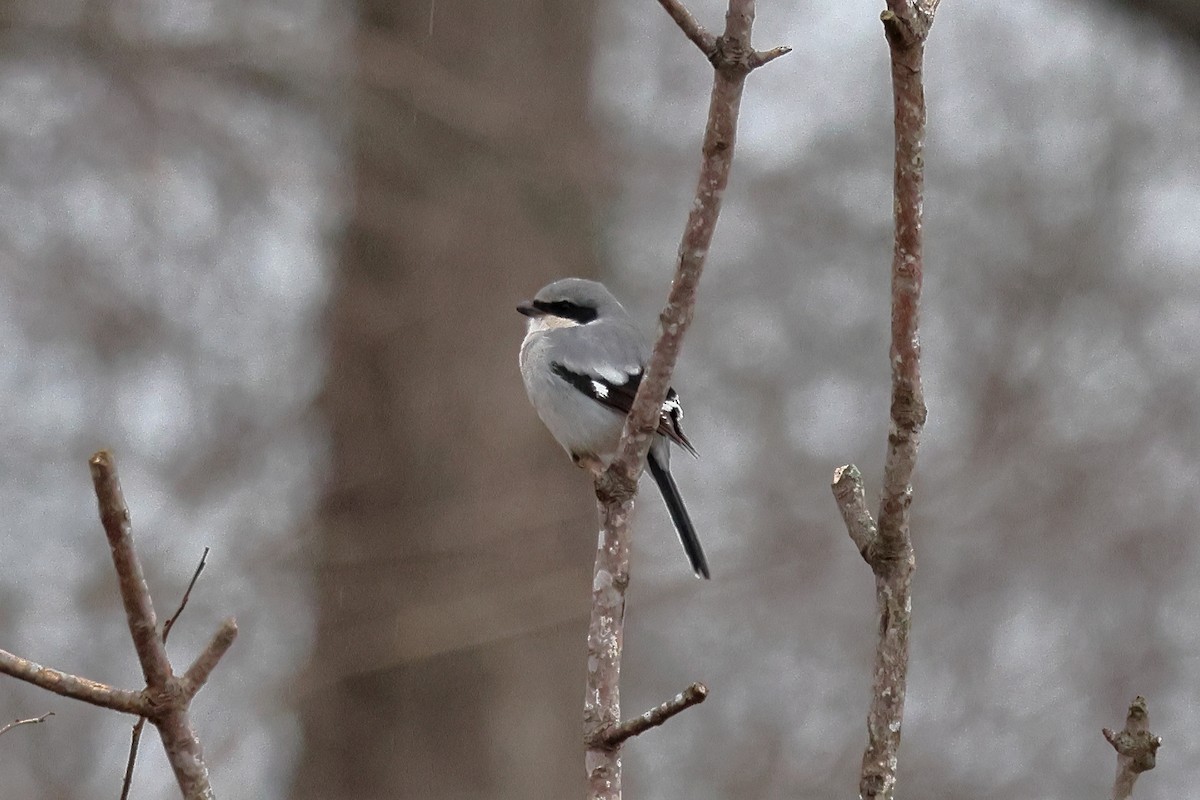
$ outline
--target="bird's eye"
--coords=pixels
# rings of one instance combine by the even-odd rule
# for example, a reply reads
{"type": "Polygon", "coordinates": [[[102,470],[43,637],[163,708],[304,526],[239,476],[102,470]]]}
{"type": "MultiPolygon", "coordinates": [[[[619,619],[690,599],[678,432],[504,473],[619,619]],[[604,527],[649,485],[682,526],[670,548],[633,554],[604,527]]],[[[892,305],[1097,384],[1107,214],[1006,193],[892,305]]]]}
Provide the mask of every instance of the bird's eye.
{"type": "Polygon", "coordinates": [[[597,318],[597,310],[593,307],[584,306],[568,300],[548,301],[534,300],[532,305],[540,311],[555,316],[567,319],[583,324],[593,321],[597,318]]]}

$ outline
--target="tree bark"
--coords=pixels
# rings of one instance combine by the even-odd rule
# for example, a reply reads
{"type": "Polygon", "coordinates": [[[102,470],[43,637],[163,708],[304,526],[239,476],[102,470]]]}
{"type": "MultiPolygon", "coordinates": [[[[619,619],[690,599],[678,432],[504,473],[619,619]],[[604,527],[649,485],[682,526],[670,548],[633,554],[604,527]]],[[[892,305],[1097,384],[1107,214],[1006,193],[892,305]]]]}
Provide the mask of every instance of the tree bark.
{"type": "Polygon", "coordinates": [[[355,113],[352,128],[354,216],[346,230],[329,321],[330,351],[323,405],[331,427],[330,483],[322,503],[313,571],[318,583],[320,619],[307,693],[302,699],[305,746],[291,796],[299,798],[472,797],[494,786],[513,796],[568,796],[579,791],[578,693],[595,525],[588,480],[553,442],[526,403],[516,361],[524,326],[513,306],[555,277],[597,275],[595,207],[602,168],[587,115],[593,6],[578,0],[552,4],[388,2],[361,2],[355,113]],[[503,725],[518,709],[524,724],[503,725]],[[538,752],[537,765],[518,754],[538,752]]]}

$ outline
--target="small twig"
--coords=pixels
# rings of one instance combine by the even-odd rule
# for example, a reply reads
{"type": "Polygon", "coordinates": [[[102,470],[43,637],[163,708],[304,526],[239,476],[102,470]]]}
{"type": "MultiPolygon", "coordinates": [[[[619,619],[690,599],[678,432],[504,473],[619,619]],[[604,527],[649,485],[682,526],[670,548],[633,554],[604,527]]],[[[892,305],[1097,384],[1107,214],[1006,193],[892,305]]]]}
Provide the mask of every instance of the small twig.
{"type": "Polygon", "coordinates": [[[187,586],[176,611],[163,625],[161,639],[164,645],[166,644],[171,630],[177,620],[187,606],[192,591],[198,579],[206,566],[206,560],[211,548],[206,546],[203,551],[202,556],[187,586]]]}
{"type": "Polygon", "coordinates": [[[227,618],[223,622],[206,647],[201,652],[179,680],[180,687],[185,697],[190,698],[196,694],[207,681],[210,674],[235,640],[238,630],[236,622],[233,618],[227,618]]]}
{"type": "Polygon", "coordinates": [[[120,796],[120,800],[127,800],[131,789],[133,774],[136,763],[141,736],[147,720],[147,717],[139,717],[132,730],[130,747],[120,796]]]}
{"type": "Polygon", "coordinates": [[[1157,751],[1163,740],[1149,731],[1148,707],[1144,697],[1136,696],[1129,707],[1124,729],[1115,732],[1107,728],[1102,729],[1102,734],[1118,753],[1118,766],[1112,794],[1112,800],[1125,800],[1131,796],[1135,781],[1140,774],[1155,767],[1157,751]]]}
{"type": "Polygon", "coordinates": [[[55,716],[53,711],[46,713],[39,717],[15,720],[7,724],[0,728],[0,737],[10,730],[21,725],[34,724],[43,723],[49,716],[55,716]]]}
{"type": "Polygon", "coordinates": [[[867,563],[871,563],[870,545],[877,537],[877,527],[866,505],[864,488],[861,472],[855,465],[849,464],[837,468],[834,472],[832,486],[836,502],[841,513],[849,534],[867,563]]]}
{"type": "Polygon", "coordinates": [[[693,683],[682,693],[637,717],[627,720],[616,726],[594,735],[588,742],[589,747],[614,749],[629,739],[661,725],[674,716],[691,707],[701,703],[708,697],[708,690],[703,683],[693,683]]]}
{"type": "MultiPolygon", "coordinates": [[[[121,791],[120,800],[127,800],[131,789],[133,773],[136,763],[141,737],[147,718],[141,716],[134,725],[132,730],[129,753],[121,791]]],[[[203,551],[202,556],[187,586],[175,613],[164,623],[161,636],[162,644],[166,645],[170,631],[188,604],[191,592],[204,568],[210,548],[206,546],[203,551]]]]}

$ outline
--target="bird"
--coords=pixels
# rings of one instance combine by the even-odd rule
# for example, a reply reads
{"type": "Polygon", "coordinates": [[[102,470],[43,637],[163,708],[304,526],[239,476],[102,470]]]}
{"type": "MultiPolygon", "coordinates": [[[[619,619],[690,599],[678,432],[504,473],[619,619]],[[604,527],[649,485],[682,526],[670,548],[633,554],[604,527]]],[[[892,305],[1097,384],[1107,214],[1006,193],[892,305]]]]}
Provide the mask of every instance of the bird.
{"type": "MultiPolygon", "coordinates": [[[[650,354],[649,344],[619,301],[599,282],[578,278],[563,278],[546,285],[530,300],[517,305],[517,311],[528,318],[527,331],[520,348],[519,367],[530,402],[547,429],[577,465],[599,474],[615,457],[625,419],[631,409],[650,354]]],[[[670,389],[661,408],[657,427],[645,462],[661,494],[695,576],[710,579],[708,562],[670,469],[670,445],[678,445],[694,457],[698,454],[682,430],[683,409],[675,389],[670,389]]]]}

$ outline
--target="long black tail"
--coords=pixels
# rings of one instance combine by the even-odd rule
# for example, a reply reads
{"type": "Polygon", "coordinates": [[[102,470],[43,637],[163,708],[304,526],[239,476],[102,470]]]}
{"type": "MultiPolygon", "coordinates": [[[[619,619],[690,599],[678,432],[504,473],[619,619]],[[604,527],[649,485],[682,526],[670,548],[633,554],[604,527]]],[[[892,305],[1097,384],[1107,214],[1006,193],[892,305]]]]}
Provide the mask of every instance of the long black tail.
{"type": "Polygon", "coordinates": [[[697,577],[710,579],[710,572],[706,558],[692,523],[684,505],[676,484],[669,471],[659,463],[652,449],[648,455],[648,464],[651,474],[663,497],[686,554],[697,577]]]}

